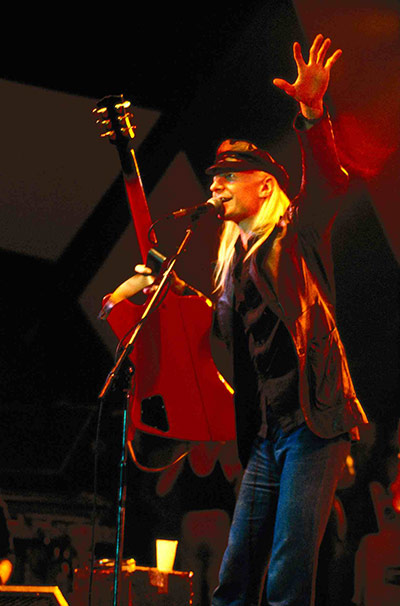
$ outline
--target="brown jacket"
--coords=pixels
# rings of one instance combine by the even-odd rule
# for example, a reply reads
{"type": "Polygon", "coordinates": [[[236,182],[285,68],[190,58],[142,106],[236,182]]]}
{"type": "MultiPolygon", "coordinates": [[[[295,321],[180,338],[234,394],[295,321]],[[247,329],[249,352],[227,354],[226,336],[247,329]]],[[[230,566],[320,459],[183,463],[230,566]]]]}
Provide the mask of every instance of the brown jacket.
{"type": "MultiPolygon", "coordinates": [[[[367,418],[357,398],[350,374],[345,350],[336,325],[334,305],[334,286],[330,236],[334,220],[347,188],[348,176],[338,162],[330,119],[326,114],[319,122],[311,126],[298,115],[295,124],[302,148],[303,176],[301,190],[276,228],[273,242],[261,246],[253,258],[250,273],[259,291],[265,295],[272,310],[284,323],[292,338],[297,356],[299,373],[299,397],[303,415],[310,429],[319,436],[329,438],[348,432],[356,433],[358,426],[367,422],[367,418]]],[[[235,352],[235,329],[233,325],[233,283],[229,280],[216,305],[216,330],[233,351],[236,420],[239,451],[242,461],[247,459],[250,445],[257,431],[258,404],[254,386],[249,385],[249,375],[235,352]]]]}

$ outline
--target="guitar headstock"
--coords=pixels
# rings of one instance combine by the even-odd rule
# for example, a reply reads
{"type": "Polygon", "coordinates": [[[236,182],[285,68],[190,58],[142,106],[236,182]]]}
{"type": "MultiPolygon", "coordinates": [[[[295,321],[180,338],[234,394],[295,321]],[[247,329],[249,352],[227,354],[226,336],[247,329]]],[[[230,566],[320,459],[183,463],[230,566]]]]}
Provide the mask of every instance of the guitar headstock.
{"type": "Polygon", "coordinates": [[[130,101],[124,100],[123,95],[106,96],[97,103],[96,108],[92,110],[96,117],[96,123],[102,128],[101,137],[109,139],[112,143],[121,144],[126,144],[127,140],[132,140],[135,136],[135,130],[136,126],[133,123],[133,114],[129,109],[131,105],[130,101]]]}
{"type": "Polygon", "coordinates": [[[133,141],[135,134],[135,127],[133,123],[133,114],[129,109],[131,105],[130,101],[124,100],[123,95],[106,96],[96,104],[96,108],[92,110],[96,118],[96,122],[102,129],[100,136],[107,139],[115,145],[119,155],[125,183],[126,191],[139,242],[139,246],[143,262],[145,263],[149,249],[157,244],[154,231],[149,232],[152,224],[134,150],[133,141]]]}

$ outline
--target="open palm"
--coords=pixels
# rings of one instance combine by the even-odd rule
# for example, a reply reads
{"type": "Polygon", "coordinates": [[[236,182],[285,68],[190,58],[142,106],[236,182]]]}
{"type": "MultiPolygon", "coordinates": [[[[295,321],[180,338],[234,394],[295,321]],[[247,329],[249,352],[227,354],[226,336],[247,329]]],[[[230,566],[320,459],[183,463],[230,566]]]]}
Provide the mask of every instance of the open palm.
{"type": "Polygon", "coordinates": [[[330,70],[342,53],[340,49],[335,51],[327,60],[326,58],[327,52],[331,44],[331,40],[319,34],[316,37],[310,49],[308,64],[304,60],[299,43],[295,42],[293,46],[293,52],[298,71],[297,80],[292,84],[280,78],[273,79],[273,83],[287,94],[297,100],[303,108],[312,110],[313,115],[322,113],[323,109],[323,98],[328,86],[330,78],[330,70]]]}

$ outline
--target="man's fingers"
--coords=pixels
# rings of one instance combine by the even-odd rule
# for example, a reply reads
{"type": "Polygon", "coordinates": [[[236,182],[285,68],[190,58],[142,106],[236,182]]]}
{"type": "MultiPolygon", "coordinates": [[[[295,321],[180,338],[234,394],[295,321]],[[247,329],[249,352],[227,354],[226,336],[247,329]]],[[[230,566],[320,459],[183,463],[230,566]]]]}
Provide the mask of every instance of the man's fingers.
{"type": "Polygon", "coordinates": [[[146,295],[148,295],[152,294],[156,291],[157,287],[156,285],[150,285],[152,286],[148,286],[143,289],[143,293],[146,295]]]}
{"type": "Polygon", "coordinates": [[[318,52],[316,57],[316,61],[320,63],[324,63],[325,57],[328,50],[331,44],[331,40],[328,38],[326,39],[325,39],[318,52]]]}
{"type": "Polygon", "coordinates": [[[135,272],[140,274],[147,275],[151,274],[152,272],[151,268],[148,267],[142,264],[139,264],[135,266],[135,272]]]}
{"type": "Polygon", "coordinates": [[[342,54],[342,50],[340,49],[339,49],[330,57],[327,59],[325,67],[329,69],[331,68],[333,64],[337,61],[342,54]]]}
{"type": "Polygon", "coordinates": [[[315,38],[309,52],[309,63],[313,62],[315,61],[321,46],[323,42],[323,38],[322,34],[318,34],[315,38]]]}
{"type": "Polygon", "coordinates": [[[282,79],[277,78],[273,80],[273,84],[284,91],[284,92],[292,97],[295,91],[294,86],[282,79]]]}
{"type": "Polygon", "coordinates": [[[305,62],[302,53],[300,44],[296,41],[293,45],[293,52],[294,58],[299,68],[305,65],[305,62]]]}

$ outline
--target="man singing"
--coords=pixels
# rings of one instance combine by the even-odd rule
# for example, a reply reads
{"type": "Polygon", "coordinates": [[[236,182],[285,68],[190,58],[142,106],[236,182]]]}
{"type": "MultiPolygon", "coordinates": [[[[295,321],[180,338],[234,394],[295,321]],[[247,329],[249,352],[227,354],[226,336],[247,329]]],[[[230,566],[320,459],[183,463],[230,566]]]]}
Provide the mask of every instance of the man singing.
{"type": "MultiPolygon", "coordinates": [[[[294,124],[302,149],[303,175],[300,193],[293,201],[287,197],[288,174],[268,153],[248,141],[226,140],[218,148],[214,164],[207,171],[212,177],[212,198],[223,205],[223,224],[215,273],[215,330],[232,352],[238,449],[245,470],[220,571],[219,584],[213,595],[212,606],[256,606],[260,602],[264,586],[268,606],[313,606],[318,553],[328,520],[336,487],[350,449],[351,438],[358,438],[358,427],[368,422],[352,384],[345,352],[335,321],[333,272],[330,243],[332,226],[347,189],[348,175],[338,161],[330,120],[323,103],[329,82],[331,69],[342,53],[339,49],[328,57],[331,41],[318,34],[311,46],[307,64],[297,41],[292,48],[298,72],[294,85],[277,78],[273,83],[298,102],[299,111],[294,124]]],[[[175,291],[182,292],[183,284],[176,278],[175,291]]],[[[138,273],[149,274],[149,268],[137,266],[138,273]]]]}
{"type": "Polygon", "coordinates": [[[351,438],[357,436],[357,427],[367,421],[353,387],[343,346],[335,323],[333,273],[331,260],[330,237],[333,223],[347,186],[348,176],[338,161],[329,118],[323,104],[332,67],[342,53],[339,49],[327,58],[330,40],[318,35],[310,48],[308,64],[304,60],[298,42],[293,47],[298,74],[293,85],[276,78],[274,84],[298,101],[300,111],[294,123],[302,148],[303,172],[301,191],[291,202],[286,195],[287,172],[265,151],[246,141],[226,140],[218,148],[215,163],[207,171],[213,178],[211,189],[213,197],[223,202],[224,218],[215,275],[216,293],[216,329],[233,353],[237,438],[240,457],[245,470],[220,573],[219,584],[213,595],[213,606],[258,605],[265,581],[266,599],[269,606],[312,606],[314,602],[316,569],[319,549],[329,516],[336,486],[349,451],[351,438]]]}

